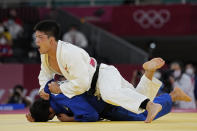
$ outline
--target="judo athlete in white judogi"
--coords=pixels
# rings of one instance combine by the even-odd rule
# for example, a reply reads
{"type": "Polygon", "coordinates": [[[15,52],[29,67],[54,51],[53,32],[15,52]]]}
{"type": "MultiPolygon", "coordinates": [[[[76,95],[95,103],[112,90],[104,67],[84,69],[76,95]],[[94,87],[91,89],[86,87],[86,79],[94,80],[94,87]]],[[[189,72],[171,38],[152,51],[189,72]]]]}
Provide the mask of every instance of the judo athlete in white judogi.
{"type": "Polygon", "coordinates": [[[105,64],[101,64],[100,67],[97,64],[96,60],[92,58],[82,49],[69,43],[64,42],[59,40],[59,34],[60,30],[57,24],[53,21],[42,21],[35,26],[36,43],[39,51],[41,55],[41,68],[39,76],[40,89],[39,94],[42,98],[47,99],[49,98],[49,94],[45,93],[43,89],[46,83],[53,78],[55,73],[56,74],[62,75],[68,80],[60,85],[54,81],[49,84],[49,90],[53,93],[62,93],[69,98],[78,95],[88,92],[95,88],[96,92],[93,94],[99,97],[99,96],[106,102],[117,106],[121,106],[126,109],[135,113],[140,113],[144,111],[145,108],[148,112],[148,115],[145,121],[148,123],[152,121],[158,112],[162,109],[161,105],[152,102],[158,90],[161,85],[160,81],[152,77],[155,71],[163,66],[165,62],[160,58],[155,58],[150,61],[146,62],[143,66],[145,70],[145,74],[136,88],[135,88],[121,76],[118,70],[114,66],[110,66],[105,64]],[[92,87],[93,83],[95,83],[95,87],[92,87]]]}

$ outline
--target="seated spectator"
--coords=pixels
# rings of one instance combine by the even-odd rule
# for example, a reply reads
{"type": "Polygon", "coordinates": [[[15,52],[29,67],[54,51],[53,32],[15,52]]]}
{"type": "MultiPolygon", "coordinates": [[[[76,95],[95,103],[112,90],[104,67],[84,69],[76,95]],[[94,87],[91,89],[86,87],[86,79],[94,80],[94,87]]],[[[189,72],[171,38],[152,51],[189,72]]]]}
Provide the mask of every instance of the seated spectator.
{"type": "Polygon", "coordinates": [[[12,37],[10,33],[6,27],[4,27],[4,34],[8,41],[8,43],[11,47],[13,45],[12,38],[12,37]]]}
{"type": "Polygon", "coordinates": [[[21,26],[23,26],[23,22],[22,21],[17,15],[17,13],[15,9],[10,9],[9,13],[9,18],[7,18],[4,19],[3,22],[6,23],[10,20],[8,19],[10,18],[14,20],[15,23],[21,26]]]}
{"type": "Polygon", "coordinates": [[[8,100],[7,104],[24,104],[26,107],[31,105],[31,101],[28,97],[24,95],[24,90],[23,86],[19,85],[16,85],[13,89],[13,90],[8,100]]]}
{"type": "Polygon", "coordinates": [[[197,106],[197,77],[195,73],[196,69],[195,68],[192,64],[187,64],[185,68],[185,73],[189,76],[194,87],[194,92],[196,103],[197,106]]]}
{"type": "Polygon", "coordinates": [[[0,20],[0,61],[4,61],[4,58],[12,56],[12,47],[11,49],[12,43],[11,37],[9,33],[9,32],[6,31],[4,27],[2,22],[0,20]]]}
{"type": "Polygon", "coordinates": [[[10,20],[6,23],[4,23],[6,27],[11,34],[11,35],[14,40],[18,39],[18,36],[19,38],[22,34],[23,30],[22,26],[21,26],[16,23],[15,22],[13,19],[8,19],[10,20]]]}
{"type": "Polygon", "coordinates": [[[13,57],[10,58],[12,59],[6,59],[5,62],[23,62],[25,59],[27,55],[27,53],[26,53],[28,49],[26,48],[28,44],[25,44],[29,41],[26,41],[25,37],[27,33],[25,34],[24,35],[23,23],[21,19],[17,16],[17,13],[15,9],[11,9],[9,13],[9,15],[8,17],[4,19],[3,23],[5,27],[6,27],[8,31],[11,35],[13,43],[12,45],[13,53],[13,57]]]}
{"type": "Polygon", "coordinates": [[[193,65],[191,64],[187,64],[185,67],[185,74],[187,74],[190,78],[193,85],[194,87],[195,83],[195,69],[193,65]]]}
{"type": "Polygon", "coordinates": [[[182,108],[187,109],[185,108],[192,109],[196,108],[195,100],[194,95],[194,87],[191,81],[189,76],[184,73],[183,72],[183,67],[181,63],[179,62],[173,62],[172,64],[171,62],[170,69],[173,70],[174,70],[173,75],[175,81],[174,81],[173,85],[174,87],[178,87],[182,89],[186,94],[192,98],[192,101],[187,103],[181,101],[177,102],[177,106],[178,108],[182,108]]]}
{"type": "Polygon", "coordinates": [[[85,49],[88,47],[88,42],[84,34],[77,29],[76,25],[72,25],[69,30],[69,31],[64,34],[63,37],[63,41],[68,42],[70,43],[78,46],[85,49]]]}
{"type": "Polygon", "coordinates": [[[4,19],[3,22],[6,27],[10,33],[13,39],[14,40],[19,39],[17,38],[21,36],[23,31],[22,24],[22,20],[18,17],[17,16],[16,10],[15,9],[11,9],[9,13],[9,14],[8,18],[4,19]]]}

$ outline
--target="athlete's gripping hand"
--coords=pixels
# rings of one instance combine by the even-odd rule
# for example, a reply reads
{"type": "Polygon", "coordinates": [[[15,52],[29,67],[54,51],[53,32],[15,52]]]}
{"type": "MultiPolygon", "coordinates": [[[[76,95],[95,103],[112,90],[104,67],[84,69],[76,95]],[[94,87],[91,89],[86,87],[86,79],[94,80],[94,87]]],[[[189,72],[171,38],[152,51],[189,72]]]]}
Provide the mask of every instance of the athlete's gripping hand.
{"type": "Polygon", "coordinates": [[[50,92],[56,94],[62,93],[61,92],[61,91],[58,83],[56,82],[52,82],[48,84],[50,92]]]}
{"type": "Polygon", "coordinates": [[[40,97],[44,99],[45,100],[49,100],[49,94],[44,91],[44,89],[42,89],[39,93],[40,97]]]}
{"type": "Polygon", "coordinates": [[[62,122],[74,122],[75,121],[74,117],[71,117],[65,114],[58,114],[57,117],[58,120],[62,122]]]}

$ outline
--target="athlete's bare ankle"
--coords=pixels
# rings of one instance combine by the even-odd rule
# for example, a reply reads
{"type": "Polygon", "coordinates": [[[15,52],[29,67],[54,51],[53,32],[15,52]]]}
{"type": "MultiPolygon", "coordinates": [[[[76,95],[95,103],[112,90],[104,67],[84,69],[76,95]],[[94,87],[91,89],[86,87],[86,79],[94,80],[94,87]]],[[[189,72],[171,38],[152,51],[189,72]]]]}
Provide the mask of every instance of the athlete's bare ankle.
{"type": "Polygon", "coordinates": [[[155,71],[151,71],[145,70],[145,75],[148,79],[152,81],[152,79],[154,75],[155,71]]]}
{"type": "Polygon", "coordinates": [[[154,103],[151,101],[150,100],[147,104],[146,109],[148,111],[151,109],[154,103]]]}

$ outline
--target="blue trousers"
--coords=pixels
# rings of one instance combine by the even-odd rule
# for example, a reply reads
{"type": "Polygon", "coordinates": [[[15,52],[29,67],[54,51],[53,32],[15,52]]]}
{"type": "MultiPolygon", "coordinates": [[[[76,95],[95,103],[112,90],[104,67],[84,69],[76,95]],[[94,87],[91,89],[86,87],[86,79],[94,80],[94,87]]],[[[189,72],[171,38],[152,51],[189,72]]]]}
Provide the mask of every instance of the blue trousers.
{"type": "MultiPolygon", "coordinates": [[[[107,112],[104,114],[104,118],[107,119],[114,121],[144,121],[146,119],[147,115],[147,111],[144,112],[139,114],[136,114],[127,110],[123,108],[118,106],[114,106],[111,111],[107,112]]],[[[171,97],[170,95],[166,93],[167,94],[163,94],[157,97],[155,97],[154,102],[154,103],[158,103],[162,105],[162,109],[157,115],[155,118],[155,119],[159,119],[158,118],[167,114],[171,111],[172,106],[172,102],[171,97]]]]}

